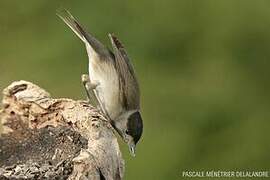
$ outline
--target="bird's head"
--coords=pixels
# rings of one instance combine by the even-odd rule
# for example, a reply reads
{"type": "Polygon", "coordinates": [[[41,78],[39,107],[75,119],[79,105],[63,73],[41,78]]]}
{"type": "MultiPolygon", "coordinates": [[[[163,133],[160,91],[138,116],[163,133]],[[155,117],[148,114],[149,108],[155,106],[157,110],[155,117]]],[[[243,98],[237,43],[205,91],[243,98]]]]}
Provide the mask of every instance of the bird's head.
{"type": "Polygon", "coordinates": [[[139,111],[133,111],[124,114],[120,116],[118,120],[115,121],[114,126],[117,131],[124,141],[128,144],[129,148],[129,150],[132,156],[135,156],[136,145],[140,139],[143,131],[143,125],[142,118],[139,111]]]}

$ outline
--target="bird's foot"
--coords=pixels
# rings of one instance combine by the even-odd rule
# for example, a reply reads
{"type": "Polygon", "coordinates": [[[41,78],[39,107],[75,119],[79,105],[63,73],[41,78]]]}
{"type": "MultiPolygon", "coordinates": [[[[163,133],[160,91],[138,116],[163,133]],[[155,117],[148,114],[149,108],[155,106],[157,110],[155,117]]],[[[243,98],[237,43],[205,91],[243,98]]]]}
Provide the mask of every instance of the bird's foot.
{"type": "Polygon", "coordinates": [[[85,89],[87,96],[88,102],[93,105],[96,106],[98,105],[98,100],[94,92],[94,91],[96,88],[98,84],[95,84],[91,82],[88,74],[82,74],[81,76],[81,80],[85,89]]]}

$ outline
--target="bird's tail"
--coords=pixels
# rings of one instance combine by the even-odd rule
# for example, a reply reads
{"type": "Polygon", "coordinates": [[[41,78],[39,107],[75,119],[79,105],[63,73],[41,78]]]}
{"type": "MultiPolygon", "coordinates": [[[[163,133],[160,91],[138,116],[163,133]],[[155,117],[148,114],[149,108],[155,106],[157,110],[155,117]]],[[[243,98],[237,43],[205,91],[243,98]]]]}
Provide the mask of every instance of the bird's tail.
{"type": "Polygon", "coordinates": [[[59,17],[64,21],[66,25],[68,25],[75,34],[85,43],[90,45],[93,49],[96,52],[100,55],[105,54],[103,53],[107,54],[108,52],[107,48],[101,43],[93,36],[89,33],[86,32],[86,31],[80,24],[72,15],[68,10],[64,9],[59,9],[56,14],[59,17]]]}
{"type": "Polygon", "coordinates": [[[56,15],[64,21],[66,25],[68,25],[71,29],[81,40],[85,42],[86,40],[85,36],[83,35],[86,33],[82,27],[78,22],[71,14],[70,12],[65,9],[58,9],[56,15]]]}

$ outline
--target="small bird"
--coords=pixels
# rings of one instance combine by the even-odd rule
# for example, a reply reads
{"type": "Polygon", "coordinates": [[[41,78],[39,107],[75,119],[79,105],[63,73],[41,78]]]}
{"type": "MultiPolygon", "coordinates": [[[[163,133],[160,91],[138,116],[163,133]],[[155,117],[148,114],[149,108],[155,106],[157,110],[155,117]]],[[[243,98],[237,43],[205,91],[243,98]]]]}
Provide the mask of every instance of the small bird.
{"type": "Polygon", "coordinates": [[[132,65],[122,44],[115,35],[109,34],[113,52],[107,48],[93,36],[84,29],[77,20],[73,17],[69,11],[64,9],[57,12],[57,14],[85,44],[89,61],[89,76],[82,76],[83,81],[87,90],[88,97],[90,98],[91,91],[92,91],[103,114],[109,118],[112,125],[127,144],[128,144],[131,155],[135,157],[135,147],[142,135],[143,129],[143,123],[140,111],[140,94],[139,85],[132,65]]]}

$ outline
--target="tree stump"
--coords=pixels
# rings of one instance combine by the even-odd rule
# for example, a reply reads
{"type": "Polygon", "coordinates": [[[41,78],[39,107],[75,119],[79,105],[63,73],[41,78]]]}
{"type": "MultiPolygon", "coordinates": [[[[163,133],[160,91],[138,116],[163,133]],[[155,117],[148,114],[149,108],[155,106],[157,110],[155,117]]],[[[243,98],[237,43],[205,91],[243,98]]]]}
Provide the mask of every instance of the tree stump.
{"type": "Polygon", "coordinates": [[[77,101],[69,99],[53,99],[48,92],[32,83],[24,81],[18,81],[13,83],[3,90],[2,107],[0,111],[0,119],[2,123],[0,141],[0,179],[83,179],[100,180],[98,179],[119,180],[123,178],[124,170],[124,164],[117,140],[112,127],[106,118],[104,118],[100,112],[85,101],[77,101]]]}

